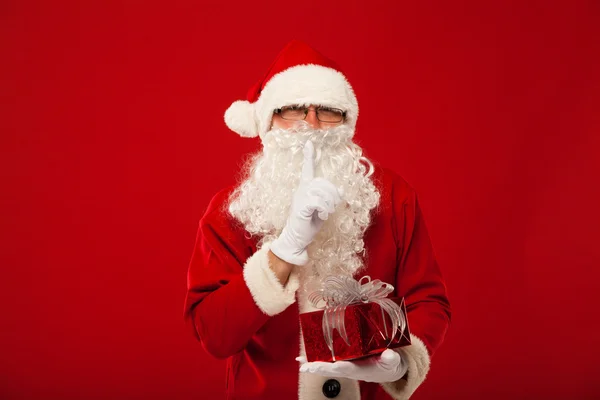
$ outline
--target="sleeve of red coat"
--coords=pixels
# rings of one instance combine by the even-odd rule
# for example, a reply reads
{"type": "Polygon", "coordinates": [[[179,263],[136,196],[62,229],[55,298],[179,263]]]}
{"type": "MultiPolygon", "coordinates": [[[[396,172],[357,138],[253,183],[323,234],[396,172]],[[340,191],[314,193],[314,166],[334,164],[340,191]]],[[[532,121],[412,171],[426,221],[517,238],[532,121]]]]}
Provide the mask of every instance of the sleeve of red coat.
{"type": "Polygon", "coordinates": [[[253,246],[245,236],[244,232],[226,213],[226,196],[223,190],[213,198],[199,224],[195,245],[188,269],[187,290],[184,307],[184,319],[208,353],[218,358],[226,358],[242,350],[258,329],[263,326],[270,317],[283,311],[295,301],[295,293],[299,285],[298,275],[294,270],[284,287],[269,267],[267,255],[269,243],[253,253],[253,246]]]}
{"type": "Polygon", "coordinates": [[[393,203],[397,236],[397,252],[398,268],[396,281],[397,295],[405,297],[409,327],[411,334],[411,345],[397,349],[408,363],[407,379],[382,384],[383,388],[395,399],[408,399],[423,382],[430,368],[431,359],[438,347],[442,344],[451,320],[451,309],[447,294],[445,282],[435,256],[416,192],[406,184],[396,183],[394,197],[398,199],[404,197],[403,201],[394,200],[393,203]]]}

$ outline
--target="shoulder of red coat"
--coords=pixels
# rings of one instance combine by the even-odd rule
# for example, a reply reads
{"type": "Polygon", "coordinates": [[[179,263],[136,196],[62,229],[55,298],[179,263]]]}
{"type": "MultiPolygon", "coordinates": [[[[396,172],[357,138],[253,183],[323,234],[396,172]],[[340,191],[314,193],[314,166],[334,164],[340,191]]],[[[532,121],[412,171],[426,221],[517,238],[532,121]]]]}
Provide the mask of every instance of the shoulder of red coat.
{"type": "Polygon", "coordinates": [[[233,184],[216,192],[212,197],[200,222],[205,222],[215,223],[219,225],[226,223],[231,224],[232,220],[228,213],[228,209],[229,197],[234,189],[233,184]]]}
{"type": "Polygon", "coordinates": [[[389,195],[392,196],[395,202],[403,202],[409,199],[410,197],[415,195],[415,189],[404,177],[393,168],[374,162],[374,166],[375,170],[373,176],[373,180],[380,190],[385,192],[389,191],[389,195]]]}

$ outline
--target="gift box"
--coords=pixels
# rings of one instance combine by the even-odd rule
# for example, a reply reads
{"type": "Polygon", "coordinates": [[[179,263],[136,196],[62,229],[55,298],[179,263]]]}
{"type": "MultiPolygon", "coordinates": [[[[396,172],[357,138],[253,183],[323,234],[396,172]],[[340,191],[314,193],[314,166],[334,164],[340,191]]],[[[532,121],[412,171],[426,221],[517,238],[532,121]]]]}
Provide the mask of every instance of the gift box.
{"type": "Polygon", "coordinates": [[[299,314],[307,361],[333,361],[358,359],[382,353],[386,348],[396,348],[411,344],[404,297],[385,297],[393,290],[393,286],[380,281],[370,281],[370,277],[366,276],[357,281],[348,277],[332,277],[325,280],[324,288],[308,297],[312,303],[323,310],[299,314]],[[368,283],[360,284],[366,278],[368,283]],[[319,307],[318,302],[324,303],[319,307]]]}

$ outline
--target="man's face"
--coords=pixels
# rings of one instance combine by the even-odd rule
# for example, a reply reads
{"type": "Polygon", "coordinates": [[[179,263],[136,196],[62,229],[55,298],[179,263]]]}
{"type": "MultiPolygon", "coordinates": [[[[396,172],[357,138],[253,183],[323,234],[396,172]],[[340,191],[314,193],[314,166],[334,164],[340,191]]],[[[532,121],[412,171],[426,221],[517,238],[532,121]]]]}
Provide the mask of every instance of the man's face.
{"type": "MultiPolygon", "coordinates": [[[[344,122],[331,123],[320,121],[317,117],[316,109],[320,106],[311,104],[309,107],[308,112],[304,121],[313,129],[326,129],[338,126],[344,122]]],[[[272,119],[272,123],[271,128],[289,129],[297,126],[303,122],[301,121],[297,121],[284,119],[278,113],[273,113],[272,119]]]]}

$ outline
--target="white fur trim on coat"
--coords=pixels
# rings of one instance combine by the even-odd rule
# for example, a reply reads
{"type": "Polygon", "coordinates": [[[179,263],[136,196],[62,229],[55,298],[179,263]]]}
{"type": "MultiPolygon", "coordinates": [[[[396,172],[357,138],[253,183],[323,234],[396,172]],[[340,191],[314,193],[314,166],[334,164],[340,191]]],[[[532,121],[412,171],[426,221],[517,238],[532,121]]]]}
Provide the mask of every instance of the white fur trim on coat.
{"type": "Polygon", "coordinates": [[[325,400],[329,399],[323,394],[323,385],[330,379],[334,379],[339,382],[341,389],[339,394],[335,398],[335,400],[360,400],[360,390],[359,381],[347,378],[339,377],[328,377],[306,372],[299,372],[299,400],[325,400]]]}
{"type": "MultiPolygon", "coordinates": [[[[347,378],[339,377],[328,377],[308,372],[299,372],[298,400],[327,400],[327,398],[323,393],[323,386],[326,381],[330,379],[335,379],[340,383],[341,391],[335,400],[360,400],[360,388],[359,381],[347,378]]],[[[300,313],[310,312],[320,310],[310,303],[308,299],[308,293],[313,290],[304,286],[304,281],[303,277],[312,273],[313,264],[310,262],[301,269],[300,280],[300,288],[298,292],[298,304],[300,313]]],[[[306,357],[303,335],[301,327],[299,336],[300,342],[300,356],[306,357]]]]}
{"type": "Polygon", "coordinates": [[[393,382],[388,382],[380,384],[387,393],[395,400],[405,400],[409,399],[416,389],[423,383],[430,368],[430,357],[426,347],[421,339],[411,333],[411,345],[393,349],[399,352],[408,363],[408,381],[400,380],[393,382]]]}
{"type": "Polygon", "coordinates": [[[285,287],[281,283],[273,271],[269,266],[268,254],[270,243],[266,243],[250,257],[247,260],[244,267],[243,276],[247,286],[257,305],[265,314],[272,316],[280,313],[295,302],[295,293],[299,286],[298,272],[294,269],[291,273],[285,287]]]}
{"type": "MultiPolygon", "coordinates": [[[[330,379],[335,379],[340,383],[341,389],[340,393],[334,398],[337,400],[360,400],[360,389],[359,382],[356,380],[340,377],[328,377],[308,372],[299,372],[298,400],[326,400],[327,398],[323,392],[323,385],[330,379]]],[[[300,355],[306,357],[306,356],[302,331],[300,328],[300,355]]]]}

